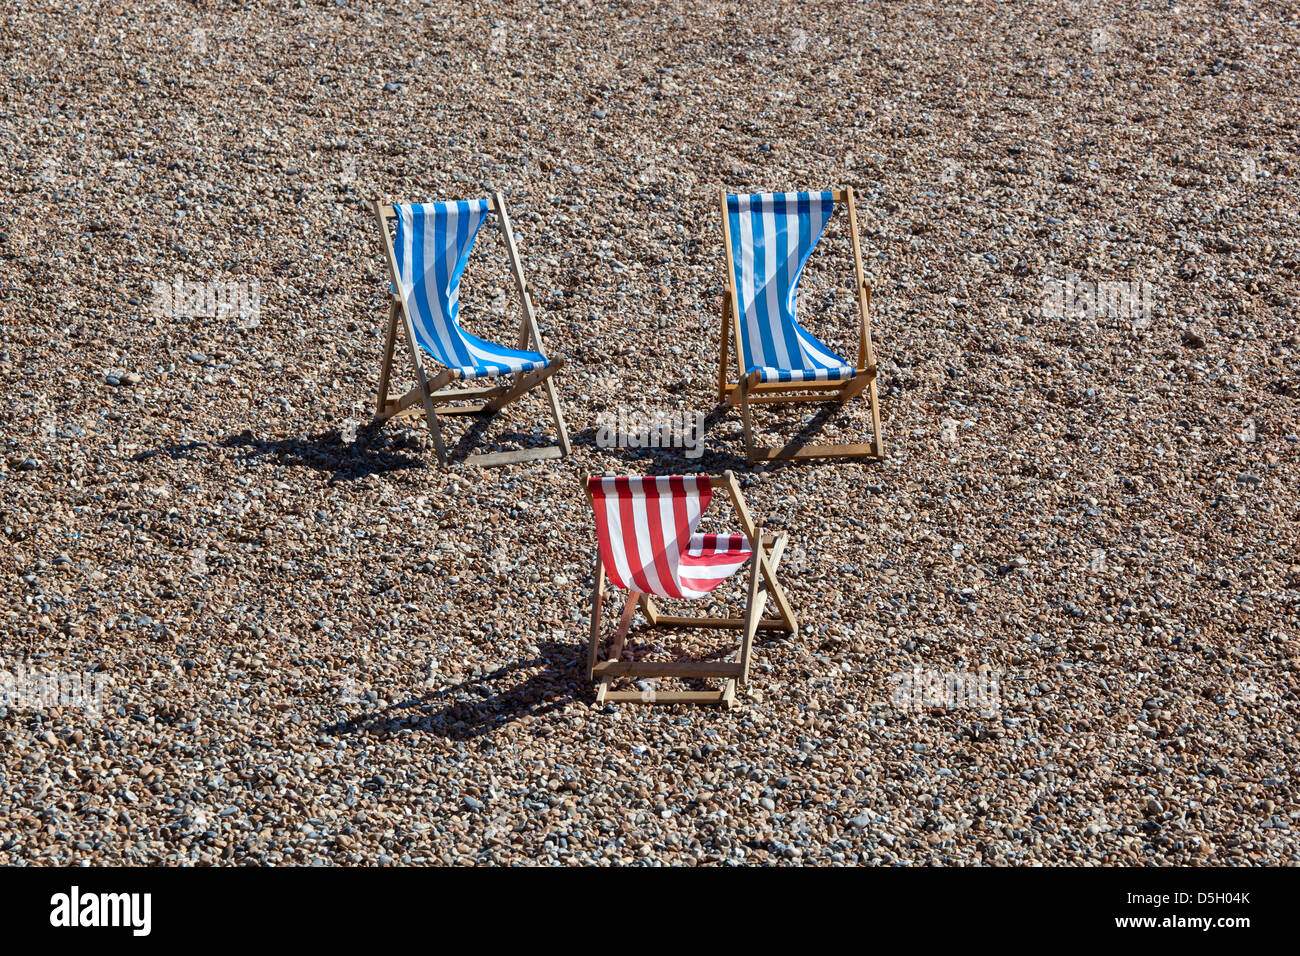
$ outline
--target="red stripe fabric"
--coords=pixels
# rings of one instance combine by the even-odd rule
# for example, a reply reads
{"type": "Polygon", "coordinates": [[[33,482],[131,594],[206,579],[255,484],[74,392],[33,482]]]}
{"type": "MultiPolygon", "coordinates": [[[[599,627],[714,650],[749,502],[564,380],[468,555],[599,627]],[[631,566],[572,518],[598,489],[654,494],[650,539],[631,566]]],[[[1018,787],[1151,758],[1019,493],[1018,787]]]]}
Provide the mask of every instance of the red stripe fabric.
{"type": "Polygon", "coordinates": [[[635,530],[638,505],[644,503],[642,487],[639,483],[635,489],[631,485],[633,479],[621,478],[616,481],[615,487],[618,501],[620,541],[629,570],[631,587],[643,593],[658,593],[645,572],[646,563],[642,558],[640,544],[635,530]]]}
{"type": "Polygon", "coordinates": [[[683,558],[679,574],[682,586],[707,593],[744,565],[751,555],[751,549],[747,537],[737,534],[721,535],[708,534],[693,536],[688,552],[683,558]]]}
{"type": "Polygon", "coordinates": [[[603,565],[613,585],[667,598],[698,598],[707,594],[738,569],[750,556],[749,542],[743,534],[694,534],[694,530],[712,499],[712,488],[708,477],[689,476],[589,478],[603,565]]]}
{"type": "MultiPolygon", "coordinates": [[[[651,547],[652,566],[650,570],[658,587],[656,592],[671,595],[677,589],[673,574],[665,550],[665,537],[670,541],[675,540],[678,531],[674,524],[665,529],[662,525],[659,501],[660,496],[659,483],[655,481],[644,481],[646,526],[651,547]]],[[[668,492],[673,500],[685,493],[673,487],[674,481],[670,478],[668,492]]]]}

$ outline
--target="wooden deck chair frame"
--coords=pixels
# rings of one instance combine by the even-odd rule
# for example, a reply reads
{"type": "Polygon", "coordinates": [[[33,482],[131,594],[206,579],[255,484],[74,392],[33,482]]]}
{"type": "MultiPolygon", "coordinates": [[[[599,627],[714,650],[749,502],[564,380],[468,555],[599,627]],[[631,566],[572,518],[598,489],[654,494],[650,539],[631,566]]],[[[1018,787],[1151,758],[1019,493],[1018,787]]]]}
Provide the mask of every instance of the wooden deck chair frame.
{"type": "Polygon", "coordinates": [[[720,191],[726,274],[721,313],[718,400],[732,406],[741,405],[747,459],[751,464],[757,461],[839,458],[885,458],[882,436],[877,387],[877,364],[872,340],[870,314],[871,286],[865,278],[853,189],[833,190],[833,202],[846,204],[852,241],[859,313],[859,337],[858,374],[846,382],[762,382],[757,371],[746,375],[747,359],[741,334],[739,304],[736,290],[726,189],[720,191]],[[865,391],[868,395],[874,440],[869,444],[811,445],[801,442],[793,442],[784,446],[754,446],[751,405],[770,403],[847,402],[865,391]],[[727,368],[729,339],[735,336],[738,382],[728,382],[727,368]]]}
{"type": "MultiPolygon", "coordinates": [[[[752,550],[746,605],[741,617],[671,616],[662,614],[651,596],[629,589],[605,661],[598,661],[601,638],[602,607],[605,595],[605,567],[598,542],[596,547],[587,662],[588,677],[596,683],[596,702],[677,703],[719,704],[728,708],[734,705],[736,684],[745,685],[749,676],[754,636],[759,631],[778,631],[797,636],[799,625],[776,574],[789,537],[785,533],[764,536],[761,524],[752,519],[734,474],[728,471],[721,476],[709,476],[712,489],[726,489],[752,550]],[[639,606],[652,629],[710,628],[742,630],[742,639],[735,659],[728,661],[635,662],[622,660],[633,615],[639,606]],[[616,691],[610,689],[616,678],[710,679],[723,681],[721,688],[714,691],[616,691]],[[768,593],[772,596],[777,614],[773,617],[762,617],[768,593]],[[765,588],[760,590],[760,577],[765,588]]],[[[590,505],[594,506],[586,475],[581,480],[590,505]]]]}
{"type": "MultiPolygon", "coordinates": [[[[565,457],[572,451],[558,395],[551,377],[565,365],[564,355],[549,356],[548,367],[514,375],[511,383],[454,389],[445,387],[460,377],[447,367],[431,373],[425,367],[426,360],[437,362],[419,347],[403,295],[391,295],[386,340],[375,411],[375,425],[424,412],[440,463],[446,464],[447,458],[438,415],[492,414],[542,385],[558,432],[559,444],[546,447],[467,456],[464,463],[479,466],[503,465],[516,462],[565,457]],[[400,327],[411,357],[416,386],[399,398],[389,398],[389,385],[400,327]]],[[[512,274],[522,303],[522,319],[515,349],[530,349],[546,355],[503,195],[499,190],[489,198],[489,209],[498,215],[512,274]]],[[[393,289],[400,288],[393,239],[389,233],[389,222],[397,216],[392,203],[381,198],[370,201],[379,227],[382,248],[393,289]]]]}

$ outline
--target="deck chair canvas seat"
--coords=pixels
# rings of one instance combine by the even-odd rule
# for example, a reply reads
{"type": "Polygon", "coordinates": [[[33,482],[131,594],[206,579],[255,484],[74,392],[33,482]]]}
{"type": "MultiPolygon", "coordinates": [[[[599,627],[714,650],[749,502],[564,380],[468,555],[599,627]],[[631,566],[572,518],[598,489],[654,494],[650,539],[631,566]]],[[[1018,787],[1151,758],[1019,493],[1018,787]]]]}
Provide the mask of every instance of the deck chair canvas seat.
{"type": "Polygon", "coordinates": [[[764,536],[760,525],[753,522],[733,474],[721,476],[623,477],[587,477],[583,485],[595,514],[598,542],[596,551],[587,668],[589,677],[596,682],[596,702],[715,703],[732,706],[737,684],[747,683],[754,635],[759,629],[797,633],[797,623],[775,574],[787,541],[786,535],[764,536]],[[742,639],[734,661],[625,661],[626,640],[633,615],[639,606],[651,628],[713,628],[742,630],[742,639]],[[670,616],[661,612],[654,599],[695,600],[704,598],[748,563],[750,567],[748,595],[743,616],[735,618],[670,616]],[[697,533],[701,519],[719,488],[728,494],[744,531],[740,533],[697,533]],[[710,679],[723,682],[715,691],[614,691],[611,686],[619,679],[710,679]],[[601,638],[601,614],[607,576],[611,584],[628,592],[606,660],[598,661],[601,638]],[[776,617],[762,617],[768,593],[774,598],[776,617]]]}
{"type": "Polygon", "coordinates": [[[503,197],[498,191],[489,199],[456,202],[392,205],[376,199],[373,204],[392,286],[387,337],[376,405],[376,423],[423,412],[441,462],[447,461],[438,415],[493,413],[540,385],[544,389],[558,432],[559,444],[543,448],[469,456],[467,464],[488,465],[564,456],[571,453],[567,431],[551,376],[565,364],[563,356],[545,354],[503,197]],[[515,348],[491,343],[463,329],[459,323],[459,290],[462,275],[481,225],[493,211],[498,215],[510,264],[522,302],[523,319],[515,348]],[[417,385],[400,398],[389,398],[389,386],[399,328],[410,352],[417,385]],[[447,389],[448,384],[475,383],[481,380],[491,383],[485,386],[447,389]],[[440,367],[435,371],[425,367],[429,358],[440,367]]]}
{"type": "Polygon", "coordinates": [[[719,400],[741,405],[748,461],[812,458],[883,457],[876,379],[876,364],[870,326],[870,287],[864,278],[852,189],[832,191],[721,196],[724,247],[727,275],[723,298],[719,372],[719,400]],[[856,364],[850,363],[801,325],[796,316],[798,283],[804,267],[839,201],[847,205],[856,273],[856,293],[859,304],[859,352],[856,364]],[[813,446],[799,441],[783,447],[756,447],[753,442],[752,405],[762,403],[847,401],[866,391],[874,430],[871,444],[813,446]],[[729,340],[735,339],[738,380],[729,383],[727,369],[729,340]]]}

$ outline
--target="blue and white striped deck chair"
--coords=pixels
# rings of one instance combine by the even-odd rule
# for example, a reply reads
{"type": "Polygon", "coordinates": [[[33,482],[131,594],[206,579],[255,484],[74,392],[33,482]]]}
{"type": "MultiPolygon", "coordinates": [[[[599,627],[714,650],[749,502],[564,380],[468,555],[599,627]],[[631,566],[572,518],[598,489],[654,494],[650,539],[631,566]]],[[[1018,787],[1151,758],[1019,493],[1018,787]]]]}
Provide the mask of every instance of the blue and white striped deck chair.
{"type": "Polygon", "coordinates": [[[723,297],[719,373],[719,399],[742,407],[748,461],[817,458],[883,457],[876,379],[876,365],[870,327],[870,287],[864,278],[852,188],[843,190],[721,196],[727,278],[723,297]],[[855,266],[859,315],[859,355],[855,366],[802,326],[796,316],[798,283],[803,269],[839,202],[847,205],[855,266]],[[847,401],[866,390],[872,415],[873,441],[869,444],[812,446],[798,440],[784,446],[754,446],[750,403],[847,401]],[[735,335],[738,381],[727,381],[728,343],[735,335]]]}
{"type": "Polygon", "coordinates": [[[564,365],[563,355],[545,355],[503,196],[498,191],[490,199],[394,206],[375,199],[374,203],[392,283],[387,340],[376,406],[377,424],[399,416],[424,413],[441,462],[447,461],[438,415],[493,413],[539,385],[544,387],[559,434],[559,445],[468,457],[468,464],[488,465],[569,455],[570,445],[552,375],[564,365]],[[491,212],[498,216],[512,270],[522,302],[523,318],[515,348],[494,344],[468,332],[459,325],[459,292],[462,275],[479,229],[491,212]],[[399,326],[404,332],[418,384],[399,399],[389,399],[388,391],[399,326]],[[444,388],[451,383],[487,381],[491,383],[464,388],[444,388]],[[424,365],[429,358],[441,368],[430,373],[424,365]],[[390,235],[390,222],[395,224],[395,235],[390,235]]]}

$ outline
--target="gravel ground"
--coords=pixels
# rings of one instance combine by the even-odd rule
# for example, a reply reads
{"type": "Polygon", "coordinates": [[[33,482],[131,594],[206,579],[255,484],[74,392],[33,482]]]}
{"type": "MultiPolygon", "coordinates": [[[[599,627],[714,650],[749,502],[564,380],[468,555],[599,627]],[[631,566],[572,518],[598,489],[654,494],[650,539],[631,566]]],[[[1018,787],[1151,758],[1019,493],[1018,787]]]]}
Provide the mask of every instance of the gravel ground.
{"type": "MultiPolygon", "coordinates": [[[[0,13],[5,209],[0,215],[1,531],[6,561],[0,669],[95,672],[107,683],[101,716],[76,706],[0,708],[0,863],[1071,863],[1286,864],[1298,861],[1297,756],[1297,288],[1299,273],[1297,14],[1287,3],[476,3],[296,3],[22,3],[0,13]],[[755,679],[735,710],[596,706],[581,670],[593,531],[578,479],[583,472],[718,471],[736,469],[753,509],[795,540],[783,575],[802,622],[800,637],[762,642],[755,679]],[[557,378],[576,446],[572,459],[495,469],[439,468],[421,427],[366,428],[382,346],[386,274],[365,199],[478,197],[496,187],[509,197],[548,345],[573,363],[557,378]],[[738,414],[715,409],[716,329],[722,274],[716,191],[854,186],[872,276],[887,461],[745,468],[738,414]],[[596,418],[619,405],[707,412],[706,455],[596,448],[596,418]],[[1045,280],[1150,282],[1154,308],[1143,315],[1044,314],[1045,280]],[[160,315],[154,283],[235,282],[263,298],[258,314],[160,315]],[[997,675],[991,700],[900,700],[900,676],[997,675]]],[[[804,279],[804,319],[835,345],[854,350],[847,228],[838,214],[804,279]]],[[[465,280],[462,319],[477,333],[508,342],[519,316],[498,236],[485,229],[465,280]]],[[[540,398],[472,431],[450,426],[456,453],[514,447],[550,433],[540,398]]],[[[824,421],[827,439],[864,440],[868,417],[856,406],[824,421]]],[[[760,411],[764,435],[794,434],[817,410],[760,411]]],[[[670,656],[674,638],[640,636],[638,648],[670,656]]],[[[732,609],[743,596],[735,581],[717,594],[732,609]]]]}

